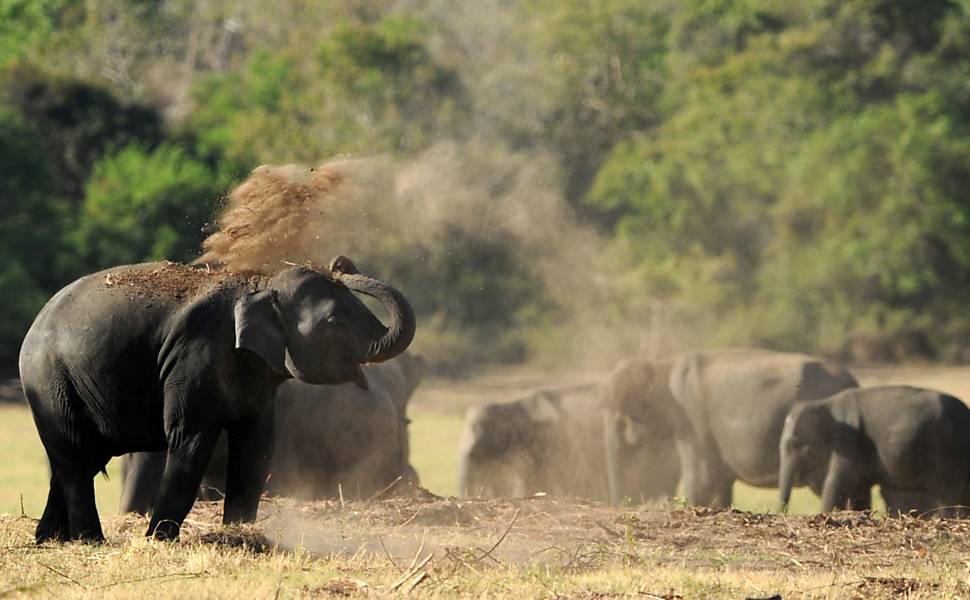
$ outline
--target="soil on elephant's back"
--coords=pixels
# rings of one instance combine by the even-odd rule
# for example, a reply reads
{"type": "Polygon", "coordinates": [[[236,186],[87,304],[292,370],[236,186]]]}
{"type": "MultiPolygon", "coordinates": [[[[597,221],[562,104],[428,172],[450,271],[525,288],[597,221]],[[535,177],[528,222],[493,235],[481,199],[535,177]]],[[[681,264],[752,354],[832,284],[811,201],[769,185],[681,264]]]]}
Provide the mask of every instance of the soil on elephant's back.
{"type": "Polygon", "coordinates": [[[244,285],[250,285],[256,289],[265,276],[254,272],[236,272],[225,269],[213,269],[203,266],[199,267],[170,262],[166,262],[154,267],[139,266],[114,270],[105,275],[103,282],[106,287],[123,289],[127,291],[135,291],[153,296],[178,300],[190,299],[207,290],[231,280],[244,285]]]}

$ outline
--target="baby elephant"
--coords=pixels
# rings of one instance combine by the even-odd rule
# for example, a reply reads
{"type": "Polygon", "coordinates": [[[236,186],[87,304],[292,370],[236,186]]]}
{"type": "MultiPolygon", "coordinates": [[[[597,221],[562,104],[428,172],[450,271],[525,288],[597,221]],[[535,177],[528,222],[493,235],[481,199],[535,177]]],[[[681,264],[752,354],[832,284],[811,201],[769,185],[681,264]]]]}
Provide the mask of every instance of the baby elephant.
{"type": "Polygon", "coordinates": [[[605,500],[606,472],[602,432],[602,419],[597,400],[596,386],[584,385],[563,390],[541,390],[512,402],[487,404],[470,408],[466,413],[460,444],[460,492],[462,496],[519,497],[538,492],[605,500]]]}
{"type": "Polygon", "coordinates": [[[787,505],[793,485],[811,485],[822,490],[822,512],[838,508],[865,509],[870,508],[870,489],[875,483],[880,485],[889,515],[914,510],[920,513],[942,509],[950,514],[970,502],[968,480],[970,473],[970,409],[958,399],[939,392],[905,386],[848,389],[823,401],[795,404],[786,419],[780,445],[781,461],[779,480],[782,504],[787,505]]]}

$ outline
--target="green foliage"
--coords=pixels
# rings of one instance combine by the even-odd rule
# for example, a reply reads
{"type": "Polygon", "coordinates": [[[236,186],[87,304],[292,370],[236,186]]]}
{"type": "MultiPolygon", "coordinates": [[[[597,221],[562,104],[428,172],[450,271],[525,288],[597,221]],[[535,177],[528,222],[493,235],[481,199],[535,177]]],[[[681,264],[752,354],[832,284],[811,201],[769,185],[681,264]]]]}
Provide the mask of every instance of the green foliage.
{"type": "Polygon", "coordinates": [[[65,211],[54,195],[50,169],[36,131],[14,111],[0,106],[0,297],[4,298],[4,310],[0,312],[0,364],[14,359],[31,320],[46,299],[45,288],[58,281],[59,265],[62,261],[65,211]]]}
{"type": "Polygon", "coordinates": [[[200,107],[192,114],[192,123],[206,147],[222,148],[228,157],[241,163],[315,162],[332,155],[346,153],[415,152],[428,146],[433,139],[456,132],[465,109],[464,93],[457,74],[434,60],[427,47],[423,28],[413,19],[387,18],[373,24],[340,23],[324,37],[313,54],[304,49],[255,51],[242,72],[214,75],[199,81],[194,94],[200,107]]]}
{"type": "Polygon", "coordinates": [[[93,164],[102,154],[116,150],[130,143],[138,143],[149,147],[159,143],[164,135],[160,116],[156,110],[137,104],[125,104],[106,89],[98,85],[74,79],[52,76],[30,65],[17,63],[1,74],[0,79],[6,103],[16,108],[35,129],[43,141],[59,196],[78,201],[93,164]]]}
{"type": "Polygon", "coordinates": [[[189,155],[177,146],[163,144],[149,152],[137,146],[129,146],[98,161],[85,188],[85,198],[79,215],[76,236],[79,250],[88,268],[97,269],[114,265],[164,259],[187,261],[197,255],[203,236],[203,226],[211,216],[216,202],[226,186],[207,165],[189,155]]]}
{"type": "Polygon", "coordinates": [[[499,118],[513,134],[526,139],[530,145],[550,149],[558,156],[566,177],[565,190],[569,199],[577,199],[586,191],[604,156],[612,146],[632,132],[653,126],[659,117],[659,100],[666,81],[666,31],[669,26],[669,10],[664,3],[646,3],[633,0],[611,0],[604,2],[570,0],[527,3],[523,5],[525,35],[530,39],[530,52],[539,59],[528,71],[511,71],[509,84],[526,89],[519,106],[499,105],[507,114],[499,118]]]}
{"type": "Polygon", "coordinates": [[[61,12],[66,4],[65,0],[0,0],[0,67],[12,60],[22,58],[30,48],[46,41],[56,29],[61,12]]]}
{"type": "Polygon", "coordinates": [[[653,294],[710,314],[722,324],[712,332],[732,341],[836,351],[853,331],[904,326],[937,327],[966,305],[965,283],[970,275],[970,207],[963,198],[970,171],[965,88],[948,83],[970,57],[953,60],[956,31],[966,27],[968,15],[954,16],[950,2],[917,9],[906,4],[860,1],[837,4],[803,13],[765,3],[693,3],[673,22],[670,62],[679,66],[665,91],[666,116],[656,130],[615,146],[586,199],[615,217],[615,232],[628,248],[626,258],[643,274],[638,293],[653,294]]]}

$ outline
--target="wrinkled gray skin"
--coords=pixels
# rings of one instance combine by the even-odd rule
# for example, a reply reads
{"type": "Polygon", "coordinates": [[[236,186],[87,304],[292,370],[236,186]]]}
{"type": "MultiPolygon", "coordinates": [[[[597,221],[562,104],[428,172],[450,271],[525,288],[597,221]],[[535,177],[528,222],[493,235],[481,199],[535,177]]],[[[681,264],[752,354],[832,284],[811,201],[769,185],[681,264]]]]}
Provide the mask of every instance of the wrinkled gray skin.
{"type": "Polygon", "coordinates": [[[642,502],[650,499],[674,496],[680,476],[680,465],[675,442],[676,427],[681,425],[685,415],[672,396],[668,385],[671,363],[656,363],[642,359],[629,359],[617,366],[600,390],[600,400],[603,410],[603,434],[607,461],[610,501],[615,504],[623,502],[642,502]]]}
{"type": "MultiPolygon", "coordinates": [[[[858,387],[857,381],[846,369],[834,363],[806,355],[751,349],[723,349],[684,354],[675,361],[671,369],[670,390],[685,414],[685,427],[677,431],[677,446],[685,495],[690,503],[700,505],[729,506],[732,500],[732,487],[735,480],[762,487],[776,487],[778,480],[778,446],[785,419],[792,406],[798,403],[822,399],[848,388],[858,387]]],[[[817,494],[821,490],[821,481],[808,481],[817,494]]]]}
{"type": "MultiPolygon", "coordinates": [[[[427,366],[422,356],[407,352],[387,362],[362,367],[368,386],[367,391],[355,385],[311,386],[294,380],[283,383],[278,390],[275,405],[276,446],[271,463],[267,491],[271,494],[313,500],[337,497],[341,492],[345,498],[369,497],[397,484],[419,484],[418,476],[409,462],[407,405],[427,366]]],[[[121,511],[149,514],[165,460],[165,454],[141,452],[123,456],[121,511]]],[[[219,441],[200,488],[199,498],[213,500],[221,498],[225,492],[226,450],[224,440],[219,441]]]]}
{"type": "Polygon", "coordinates": [[[541,390],[521,399],[505,403],[492,403],[470,408],[466,413],[459,446],[460,458],[460,494],[464,496],[487,497],[520,497],[540,492],[553,495],[605,499],[606,481],[605,456],[602,437],[602,418],[598,403],[596,385],[584,385],[562,390],[541,390]]]}
{"type": "Polygon", "coordinates": [[[228,476],[224,512],[225,523],[254,520],[269,464],[273,433],[265,414],[283,380],[293,377],[309,383],[329,385],[353,380],[364,385],[359,363],[384,361],[404,351],[413,337],[415,326],[413,311],[398,290],[359,273],[349,258],[337,257],[328,274],[295,267],[263,280],[234,275],[210,278],[193,293],[168,293],[160,286],[111,284],[135,273],[149,282],[167,267],[165,262],[119,267],[84,277],[57,293],[41,311],[24,339],[20,357],[20,373],[26,395],[52,471],[47,505],[36,531],[36,540],[104,540],[94,498],[93,476],[114,456],[137,451],[167,451],[167,458],[147,535],[173,540],[195,499],[197,489],[221,431],[228,436],[228,476]],[[352,290],[378,298],[391,314],[391,329],[384,327],[352,290]]]}
{"type": "Polygon", "coordinates": [[[783,505],[787,505],[793,486],[822,480],[822,512],[840,508],[869,508],[870,488],[879,484],[890,515],[913,510],[920,514],[955,513],[957,505],[970,506],[970,461],[970,409],[958,399],[938,392],[906,386],[886,386],[848,390],[824,401],[795,405],[787,416],[780,444],[780,494],[783,505]]]}

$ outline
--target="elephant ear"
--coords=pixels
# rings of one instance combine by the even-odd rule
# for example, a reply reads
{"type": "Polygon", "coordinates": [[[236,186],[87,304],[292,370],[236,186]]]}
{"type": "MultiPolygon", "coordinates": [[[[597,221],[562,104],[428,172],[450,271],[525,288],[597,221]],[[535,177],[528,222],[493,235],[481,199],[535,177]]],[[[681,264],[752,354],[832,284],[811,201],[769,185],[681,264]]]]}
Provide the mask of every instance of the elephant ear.
{"type": "Polygon", "coordinates": [[[270,291],[262,291],[249,294],[238,300],[234,308],[236,348],[248,350],[260,357],[278,374],[286,374],[285,365],[286,346],[283,328],[274,301],[274,293],[270,291]]]}
{"type": "Polygon", "coordinates": [[[857,447],[861,442],[861,438],[859,434],[863,427],[862,419],[857,397],[853,394],[849,393],[837,399],[842,400],[834,405],[836,409],[832,411],[835,422],[833,426],[833,438],[836,448],[846,450],[857,447]]]}
{"type": "Polygon", "coordinates": [[[537,423],[553,423],[558,421],[560,417],[559,411],[556,405],[556,398],[552,395],[546,392],[539,392],[531,399],[534,401],[526,403],[526,408],[532,420],[537,423]]]}

